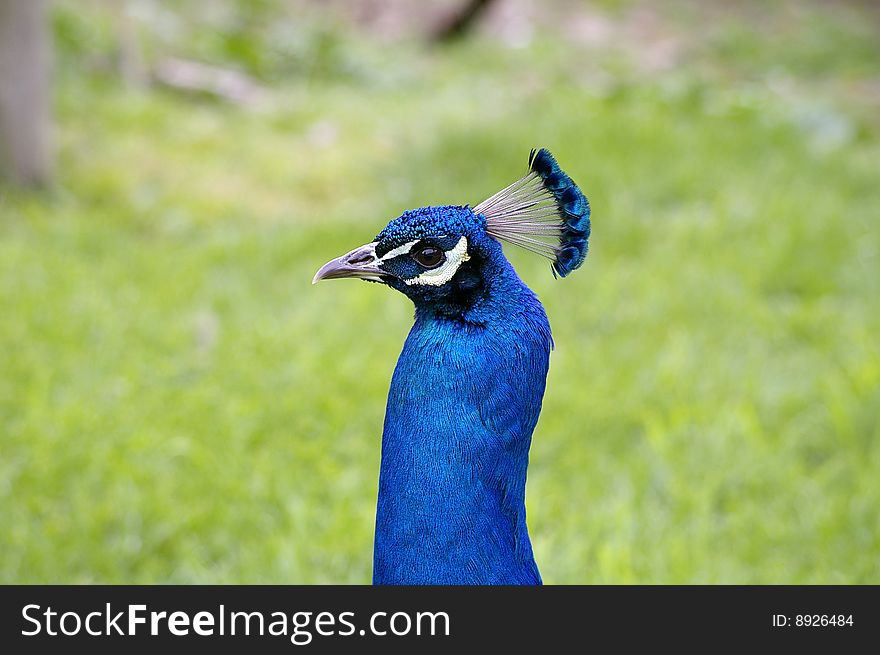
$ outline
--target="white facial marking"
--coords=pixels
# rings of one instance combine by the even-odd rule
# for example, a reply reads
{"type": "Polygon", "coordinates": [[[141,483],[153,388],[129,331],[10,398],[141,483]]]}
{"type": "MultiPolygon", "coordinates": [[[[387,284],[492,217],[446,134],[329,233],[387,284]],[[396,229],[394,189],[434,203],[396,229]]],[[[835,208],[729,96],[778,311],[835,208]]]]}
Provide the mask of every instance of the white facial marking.
{"type": "Polygon", "coordinates": [[[413,246],[419,242],[419,240],[415,240],[406,243],[385,253],[382,257],[378,259],[378,262],[383,262],[404,254],[408,254],[413,246]]]}
{"type": "MultiPolygon", "coordinates": [[[[445,253],[446,261],[438,267],[426,271],[415,278],[404,280],[407,285],[418,285],[441,286],[450,281],[462,264],[470,259],[467,250],[468,245],[466,237],[462,236],[454,247],[445,253]]],[[[394,250],[406,249],[402,252],[397,252],[398,255],[408,251],[416,242],[412,242],[394,250]]]]}

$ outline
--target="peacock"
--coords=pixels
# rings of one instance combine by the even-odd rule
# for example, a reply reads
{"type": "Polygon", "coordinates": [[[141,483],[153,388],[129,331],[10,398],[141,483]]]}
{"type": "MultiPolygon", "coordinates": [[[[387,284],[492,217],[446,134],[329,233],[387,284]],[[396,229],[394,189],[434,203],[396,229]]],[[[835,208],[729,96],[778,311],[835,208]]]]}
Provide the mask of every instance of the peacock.
{"type": "Polygon", "coordinates": [[[502,251],[502,240],[549,259],[554,276],[565,277],[585,261],[591,228],[589,201],[546,148],[530,152],[528,174],[472,208],[467,205],[430,206],[407,211],[393,220],[371,242],[323,265],[312,281],[352,277],[383,284],[405,294],[415,304],[415,318],[392,376],[384,422],[374,543],[373,584],[512,585],[542,584],[526,524],[525,489],[531,437],[540,413],[553,342],[546,312],[535,294],[521,280],[502,251]]]}

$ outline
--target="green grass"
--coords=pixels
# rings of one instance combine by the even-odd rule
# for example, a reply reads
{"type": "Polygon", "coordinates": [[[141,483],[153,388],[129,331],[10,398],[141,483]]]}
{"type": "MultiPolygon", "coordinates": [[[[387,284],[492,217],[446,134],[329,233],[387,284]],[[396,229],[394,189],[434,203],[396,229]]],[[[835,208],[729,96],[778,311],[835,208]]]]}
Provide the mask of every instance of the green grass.
{"type": "Polygon", "coordinates": [[[871,102],[851,86],[880,73],[856,8],[839,17],[813,6],[780,55],[781,43],[733,21],[713,40],[693,46],[700,58],[659,74],[630,70],[619,52],[593,56],[541,36],[527,49],[510,51],[483,37],[444,52],[352,43],[376,68],[366,77],[295,80],[276,87],[269,108],[244,110],[158,91],[134,92],[71,65],[58,87],[59,186],[47,195],[3,194],[0,213],[0,582],[175,582],[368,583],[382,419],[387,385],[413,312],[405,297],[372,285],[343,281],[310,286],[311,275],[324,261],[366,241],[402,210],[430,203],[477,202],[523,172],[530,147],[549,146],[593,201],[594,231],[588,263],[569,279],[554,281],[545,263],[518,251],[509,256],[547,307],[556,340],[543,413],[535,434],[528,485],[528,518],[539,565],[548,583],[880,583],[880,225],[880,131],[871,102]]]}

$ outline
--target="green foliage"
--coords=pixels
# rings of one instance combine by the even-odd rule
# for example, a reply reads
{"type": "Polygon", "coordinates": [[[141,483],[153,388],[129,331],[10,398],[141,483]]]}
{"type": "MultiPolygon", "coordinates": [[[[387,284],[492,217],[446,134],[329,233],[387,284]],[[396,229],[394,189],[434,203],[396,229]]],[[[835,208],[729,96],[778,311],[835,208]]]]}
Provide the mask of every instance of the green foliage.
{"type": "Polygon", "coordinates": [[[58,57],[63,69],[79,67],[110,73],[119,50],[118,29],[123,20],[131,27],[129,38],[135,41],[148,65],[168,55],[200,61],[244,72],[263,82],[280,82],[293,78],[322,80],[333,79],[355,79],[366,73],[356,57],[345,45],[343,38],[355,38],[353,33],[343,34],[332,21],[332,13],[323,12],[320,6],[271,0],[215,0],[209,3],[184,0],[172,4],[133,0],[96,4],[87,0],[57,0],[52,15],[58,57]]]}
{"type": "Polygon", "coordinates": [[[702,63],[648,75],[613,52],[593,56],[543,36],[519,51],[482,38],[439,53],[333,37],[344,59],[377,62],[369,81],[305,76],[275,87],[273,105],[253,112],[154,91],[133,93],[71,65],[59,83],[60,183],[51,196],[3,196],[0,214],[0,582],[368,582],[382,418],[388,381],[412,316],[406,299],[370,283],[309,283],[321,263],[369,239],[401,210],[429,203],[479,201],[524,171],[529,148],[547,145],[591,197],[594,232],[587,264],[569,279],[554,281],[545,262],[511,251],[515,266],[545,302],[557,340],[542,417],[534,437],[527,505],[537,559],[548,583],[880,583],[880,474],[880,183],[880,133],[866,98],[834,85],[838,64],[855,74],[874,66],[848,41],[851,16],[808,15],[787,45],[788,62],[825,52],[822,69],[784,67],[785,93],[753,72],[782,48],[769,36],[702,45],[702,63]]]}

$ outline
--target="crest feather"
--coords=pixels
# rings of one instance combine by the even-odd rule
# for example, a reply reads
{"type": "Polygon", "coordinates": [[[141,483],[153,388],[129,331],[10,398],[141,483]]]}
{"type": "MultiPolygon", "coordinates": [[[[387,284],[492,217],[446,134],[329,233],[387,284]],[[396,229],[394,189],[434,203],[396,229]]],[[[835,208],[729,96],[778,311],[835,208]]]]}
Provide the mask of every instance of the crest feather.
{"type": "Polygon", "coordinates": [[[591,228],[589,202],[576,184],[559,166],[550,152],[544,148],[530,152],[528,174],[476,206],[473,211],[484,216],[487,225],[486,230],[492,236],[535,253],[551,260],[554,273],[564,277],[581,265],[586,257],[591,228]]]}

